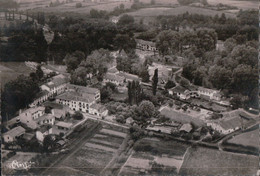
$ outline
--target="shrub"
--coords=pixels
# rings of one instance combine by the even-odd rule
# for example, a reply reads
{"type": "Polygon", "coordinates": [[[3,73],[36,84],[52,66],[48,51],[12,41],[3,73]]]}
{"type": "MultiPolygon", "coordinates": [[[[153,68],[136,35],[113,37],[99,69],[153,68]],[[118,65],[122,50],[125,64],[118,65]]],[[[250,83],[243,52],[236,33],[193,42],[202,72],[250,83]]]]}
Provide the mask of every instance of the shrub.
{"type": "Polygon", "coordinates": [[[77,120],[82,120],[83,118],[83,114],[81,112],[77,111],[72,115],[72,119],[73,118],[77,120]]]}

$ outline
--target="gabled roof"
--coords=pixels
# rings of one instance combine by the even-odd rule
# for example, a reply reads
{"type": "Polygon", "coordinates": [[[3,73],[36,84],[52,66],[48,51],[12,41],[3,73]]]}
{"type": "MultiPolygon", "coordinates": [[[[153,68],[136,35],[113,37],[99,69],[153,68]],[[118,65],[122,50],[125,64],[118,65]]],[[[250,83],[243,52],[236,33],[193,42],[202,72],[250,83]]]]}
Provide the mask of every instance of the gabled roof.
{"type": "Polygon", "coordinates": [[[56,126],[65,127],[65,128],[69,128],[73,126],[73,124],[68,122],[63,122],[61,121],[57,123],[56,126]]]}
{"type": "Polygon", "coordinates": [[[184,131],[188,133],[191,132],[192,128],[193,129],[191,124],[189,123],[185,123],[187,124],[183,124],[179,130],[180,131],[184,131]]]}
{"type": "Polygon", "coordinates": [[[66,112],[65,110],[61,109],[52,109],[52,114],[53,112],[54,117],[59,118],[63,116],[65,116],[66,112]]]}
{"type": "Polygon", "coordinates": [[[40,122],[38,121],[49,120],[56,118],[51,114],[43,114],[45,115],[38,117],[40,118],[35,119],[35,121],[40,122]]]}
{"type": "Polygon", "coordinates": [[[154,47],[156,47],[156,44],[154,42],[142,40],[143,39],[134,39],[137,41],[135,42],[143,45],[148,45],[154,47]]]}
{"type": "Polygon", "coordinates": [[[19,136],[25,133],[25,131],[26,131],[23,127],[20,126],[16,127],[10,130],[5,133],[4,134],[4,135],[8,135],[14,138],[15,137],[19,136]]]}
{"type": "Polygon", "coordinates": [[[99,112],[102,113],[107,110],[106,107],[100,104],[95,104],[97,103],[93,104],[90,106],[90,108],[95,109],[99,112]]]}
{"type": "Polygon", "coordinates": [[[177,86],[170,89],[171,90],[174,92],[181,93],[182,94],[186,92],[184,91],[189,91],[187,89],[181,86],[177,86]]]}
{"type": "Polygon", "coordinates": [[[72,90],[80,93],[93,94],[99,93],[99,90],[95,88],[88,87],[75,85],[73,84],[69,84],[68,83],[67,88],[72,89],[72,90]]]}
{"type": "Polygon", "coordinates": [[[106,79],[114,81],[123,82],[124,81],[124,77],[120,76],[116,74],[110,73],[106,73],[104,77],[104,79],[106,79]]]}
{"type": "Polygon", "coordinates": [[[49,92],[47,90],[43,90],[37,94],[35,99],[41,98],[42,97],[48,94],[49,92]]]}
{"type": "Polygon", "coordinates": [[[124,72],[119,72],[117,75],[122,77],[126,79],[140,81],[140,78],[138,76],[124,72]]]}
{"type": "Polygon", "coordinates": [[[110,73],[115,73],[119,72],[117,68],[115,67],[111,67],[113,68],[109,68],[107,72],[110,73]]]}
{"type": "Polygon", "coordinates": [[[95,101],[95,95],[91,94],[87,94],[75,92],[66,92],[56,97],[56,99],[59,99],[73,101],[79,101],[87,103],[93,103],[91,102],[95,101]]]}
{"type": "Polygon", "coordinates": [[[202,87],[198,87],[198,91],[202,91],[214,94],[218,94],[221,92],[218,90],[210,89],[202,87]]]}
{"type": "Polygon", "coordinates": [[[23,113],[28,113],[32,114],[38,111],[44,111],[45,109],[45,107],[41,106],[37,106],[39,107],[33,107],[28,109],[21,113],[25,114],[23,113]]]}
{"type": "Polygon", "coordinates": [[[37,131],[41,131],[39,132],[44,133],[50,129],[51,129],[51,126],[47,125],[42,125],[42,127],[41,125],[37,131]]]}
{"type": "Polygon", "coordinates": [[[124,49],[122,49],[118,55],[118,57],[128,57],[128,56],[124,49]]]}

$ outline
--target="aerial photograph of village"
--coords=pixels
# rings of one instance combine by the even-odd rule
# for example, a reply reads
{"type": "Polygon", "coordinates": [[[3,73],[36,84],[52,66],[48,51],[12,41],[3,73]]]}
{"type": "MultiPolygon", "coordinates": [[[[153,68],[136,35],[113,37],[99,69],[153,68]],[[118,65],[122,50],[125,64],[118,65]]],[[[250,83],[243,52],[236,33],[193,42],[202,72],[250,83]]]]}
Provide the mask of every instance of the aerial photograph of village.
{"type": "Polygon", "coordinates": [[[0,0],[0,48],[1,124],[1,175],[78,176],[164,175],[199,176],[253,176],[260,175],[259,164],[259,129],[260,119],[258,111],[259,107],[258,59],[259,35],[259,0],[0,0]]]}

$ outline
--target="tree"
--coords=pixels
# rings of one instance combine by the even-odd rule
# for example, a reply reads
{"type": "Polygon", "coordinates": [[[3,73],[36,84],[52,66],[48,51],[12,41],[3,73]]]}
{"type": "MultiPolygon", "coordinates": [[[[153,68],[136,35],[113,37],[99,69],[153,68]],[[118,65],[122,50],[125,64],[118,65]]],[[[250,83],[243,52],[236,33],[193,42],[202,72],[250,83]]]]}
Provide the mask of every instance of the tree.
{"type": "Polygon", "coordinates": [[[82,7],[82,3],[76,3],[76,8],[78,8],[82,7]]]}
{"type": "Polygon", "coordinates": [[[23,75],[21,75],[16,79],[5,84],[3,91],[1,93],[1,115],[5,121],[9,114],[10,116],[14,115],[19,109],[23,109],[29,105],[34,100],[35,96],[39,93],[40,89],[37,83],[33,81],[30,77],[27,77],[23,75]]]}
{"type": "Polygon", "coordinates": [[[149,82],[150,78],[150,77],[147,67],[145,67],[143,66],[139,76],[142,78],[142,82],[149,82]]]}
{"type": "Polygon", "coordinates": [[[80,111],[76,111],[72,116],[72,118],[78,120],[82,120],[83,119],[83,115],[80,111]]]}
{"type": "Polygon", "coordinates": [[[144,118],[149,118],[153,117],[153,116],[155,112],[155,107],[153,103],[149,101],[145,100],[141,102],[138,108],[139,110],[139,111],[144,118]]]}
{"type": "Polygon", "coordinates": [[[156,95],[157,88],[158,82],[158,69],[155,69],[153,78],[152,79],[152,85],[153,95],[156,95]]]}
{"type": "Polygon", "coordinates": [[[55,142],[56,137],[53,135],[48,135],[44,137],[43,144],[43,148],[45,152],[49,152],[53,149],[55,142]]]}
{"type": "Polygon", "coordinates": [[[169,89],[175,87],[176,85],[172,80],[168,80],[166,84],[165,85],[165,89],[169,89]]]}
{"type": "Polygon", "coordinates": [[[131,16],[127,14],[122,15],[119,19],[118,24],[119,25],[132,25],[134,22],[134,18],[131,16]]]}
{"type": "Polygon", "coordinates": [[[44,75],[44,73],[41,68],[41,65],[38,65],[36,69],[36,76],[38,80],[42,80],[42,79],[44,75]]]}

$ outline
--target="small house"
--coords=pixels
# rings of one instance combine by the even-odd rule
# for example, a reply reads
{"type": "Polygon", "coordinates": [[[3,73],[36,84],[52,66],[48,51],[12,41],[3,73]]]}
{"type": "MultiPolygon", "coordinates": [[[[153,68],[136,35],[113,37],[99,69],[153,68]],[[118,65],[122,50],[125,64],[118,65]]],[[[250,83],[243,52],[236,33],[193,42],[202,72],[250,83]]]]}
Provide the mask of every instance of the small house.
{"type": "Polygon", "coordinates": [[[103,117],[107,116],[108,112],[108,111],[105,106],[104,106],[100,104],[93,104],[90,106],[90,110],[89,113],[93,115],[100,116],[98,117],[103,117]]]}
{"type": "Polygon", "coordinates": [[[180,99],[186,100],[190,98],[190,91],[187,89],[181,86],[177,86],[168,90],[169,94],[172,95],[176,94],[180,99]]]}
{"type": "Polygon", "coordinates": [[[191,124],[189,123],[185,123],[187,124],[183,124],[179,130],[181,132],[190,133],[191,132],[193,128],[191,124]]]}
{"type": "Polygon", "coordinates": [[[38,128],[40,129],[37,129],[36,133],[36,137],[38,141],[43,142],[43,141],[45,137],[46,136],[50,134],[52,134],[52,127],[48,125],[43,125],[38,128]]]}
{"type": "Polygon", "coordinates": [[[13,142],[15,142],[17,138],[23,135],[24,133],[25,135],[25,131],[26,131],[23,127],[19,126],[17,127],[16,127],[10,130],[3,134],[4,142],[8,143],[13,142]]]}

